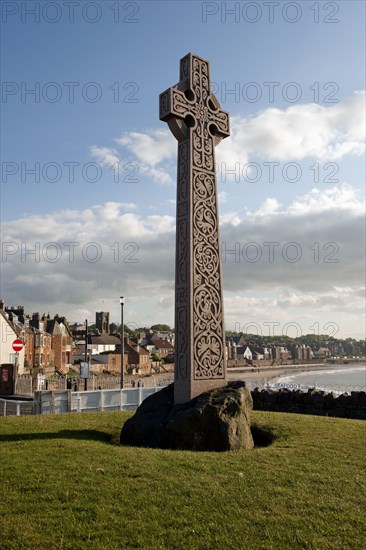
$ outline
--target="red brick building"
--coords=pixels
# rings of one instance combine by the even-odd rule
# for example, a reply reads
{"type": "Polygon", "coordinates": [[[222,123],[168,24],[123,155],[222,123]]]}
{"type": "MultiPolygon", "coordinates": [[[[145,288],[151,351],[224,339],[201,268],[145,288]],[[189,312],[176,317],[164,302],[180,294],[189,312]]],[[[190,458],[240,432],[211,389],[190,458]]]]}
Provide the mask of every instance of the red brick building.
{"type": "Polygon", "coordinates": [[[35,329],[34,329],[33,333],[33,337],[30,338],[33,340],[33,367],[38,368],[43,370],[44,374],[54,374],[54,352],[52,348],[52,337],[49,333],[35,329]]]}
{"type": "Polygon", "coordinates": [[[162,359],[167,358],[173,358],[174,354],[174,347],[169,341],[160,339],[155,339],[150,342],[154,345],[155,349],[151,351],[162,359]]]}

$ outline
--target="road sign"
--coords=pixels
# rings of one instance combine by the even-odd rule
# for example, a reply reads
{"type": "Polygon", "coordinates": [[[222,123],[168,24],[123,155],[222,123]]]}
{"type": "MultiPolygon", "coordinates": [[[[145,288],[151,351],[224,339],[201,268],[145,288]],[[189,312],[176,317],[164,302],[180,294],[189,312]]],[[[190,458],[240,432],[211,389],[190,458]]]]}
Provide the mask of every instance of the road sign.
{"type": "Polygon", "coordinates": [[[13,342],[12,347],[15,352],[20,352],[23,348],[24,344],[22,340],[20,339],[15,339],[13,342]]]}
{"type": "Polygon", "coordinates": [[[90,367],[89,362],[86,362],[80,361],[80,378],[85,379],[91,378],[90,377],[90,367]]]}

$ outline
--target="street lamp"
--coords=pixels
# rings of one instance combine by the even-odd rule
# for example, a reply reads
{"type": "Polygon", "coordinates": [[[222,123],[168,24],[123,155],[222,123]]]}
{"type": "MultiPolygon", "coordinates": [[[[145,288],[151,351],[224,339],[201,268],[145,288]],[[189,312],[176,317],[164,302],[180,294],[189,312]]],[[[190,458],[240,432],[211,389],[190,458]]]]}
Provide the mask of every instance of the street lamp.
{"type": "Polygon", "coordinates": [[[120,384],[121,390],[124,386],[124,323],[123,312],[123,308],[125,301],[124,295],[120,297],[121,313],[121,375],[120,384]]]}

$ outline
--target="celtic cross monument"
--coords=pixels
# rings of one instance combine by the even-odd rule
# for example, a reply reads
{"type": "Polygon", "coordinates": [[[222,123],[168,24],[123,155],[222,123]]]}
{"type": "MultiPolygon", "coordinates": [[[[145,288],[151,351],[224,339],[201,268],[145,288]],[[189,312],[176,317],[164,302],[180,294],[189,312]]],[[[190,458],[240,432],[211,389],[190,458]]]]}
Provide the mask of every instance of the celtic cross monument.
{"type": "Polygon", "coordinates": [[[224,330],[222,277],[214,148],[221,140],[229,135],[229,114],[221,109],[218,100],[210,90],[209,61],[189,52],[180,62],[180,78],[179,83],[160,94],[160,119],[167,122],[178,143],[177,195],[176,247],[175,302],[175,368],[174,403],[183,403],[205,391],[226,384],[225,336],[224,330]]]}

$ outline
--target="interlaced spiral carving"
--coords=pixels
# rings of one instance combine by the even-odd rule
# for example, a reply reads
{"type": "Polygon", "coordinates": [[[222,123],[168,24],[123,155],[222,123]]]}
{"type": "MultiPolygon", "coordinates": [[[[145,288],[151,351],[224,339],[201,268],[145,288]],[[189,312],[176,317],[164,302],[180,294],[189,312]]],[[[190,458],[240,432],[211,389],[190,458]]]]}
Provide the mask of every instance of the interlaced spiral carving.
{"type": "Polygon", "coordinates": [[[192,369],[193,378],[199,380],[225,377],[223,314],[221,268],[214,147],[223,138],[229,136],[229,118],[227,113],[221,109],[217,100],[210,90],[208,62],[189,53],[181,62],[179,84],[163,93],[160,98],[161,119],[166,120],[179,142],[178,162],[176,261],[176,379],[187,380],[188,369],[192,369]]]}

